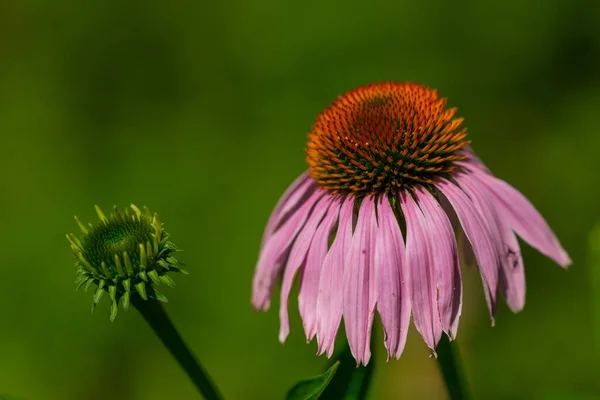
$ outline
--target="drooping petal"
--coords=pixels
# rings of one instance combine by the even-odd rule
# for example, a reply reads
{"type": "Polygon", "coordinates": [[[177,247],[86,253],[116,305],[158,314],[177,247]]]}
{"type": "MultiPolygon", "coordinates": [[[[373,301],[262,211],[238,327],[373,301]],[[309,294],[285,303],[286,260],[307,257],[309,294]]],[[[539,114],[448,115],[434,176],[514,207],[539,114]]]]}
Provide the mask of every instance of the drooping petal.
{"type": "Polygon", "coordinates": [[[436,273],[433,258],[432,238],[427,235],[427,224],[422,212],[409,193],[405,193],[400,198],[401,206],[406,222],[406,261],[409,269],[412,312],[415,326],[428,346],[434,351],[437,344],[441,337],[442,329],[437,302],[436,273]]]}
{"type": "Polygon", "coordinates": [[[295,276],[299,268],[305,263],[306,257],[316,231],[322,220],[332,201],[331,195],[325,195],[317,201],[312,212],[301,231],[297,236],[290,253],[285,270],[280,294],[281,298],[280,305],[280,327],[279,340],[284,343],[289,333],[288,300],[295,276]]]}
{"type": "Polygon", "coordinates": [[[494,236],[484,218],[476,208],[471,199],[457,186],[445,179],[441,179],[436,185],[439,190],[448,200],[454,209],[458,217],[465,234],[471,245],[481,273],[485,296],[493,324],[497,303],[498,273],[500,265],[499,251],[497,241],[494,236]]]}
{"type": "Polygon", "coordinates": [[[438,196],[437,200],[442,208],[442,209],[449,219],[452,227],[456,229],[456,238],[459,254],[459,258],[461,265],[470,266],[476,266],[477,262],[471,246],[460,224],[460,222],[452,206],[448,201],[445,196],[438,196]]]}
{"type": "Polygon", "coordinates": [[[288,188],[281,197],[270,216],[265,230],[261,244],[261,249],[262,249],[266,241],[274,232],[281,220],[287,213],[292,212],[301,205],[301,199],[314,184],[311,180],[308,172],[303,172],[288,188]]]}
{"type": "Polygon", "coordinates": [[[386,196],[382,196],[379,201],[377,210],[379,223],[376,234],[375,253],[374,261],[377,286],[377,309],[380,315],[384,331],[384,342],[389,356],[399,359],[405,346],[410,319],[411,308],[410,301],[408,268],[405,257],[405,249],[403,237],[395,215],[386,196]]]}
{"type": "Polygon", "coordinates": [[[520,253],[520,248],[512,230],[495,206],[493,199],[488,189],[477,179],[472,174],[466,175],[461,174],[457,179],[462,188],[471,198],[478,209],[483,213],[490,216],[488,220],[488,224],[493,234],[498,236],[499,254],[501,263],[499,273],[499,288],[512,311],[519,311],[523,308],[525,299],[525,280],[522,257],[520,253]]]}
{"type": "Polygon", "coordinates": [[[525,305],[526,287],[525,274],[524,269],[523,260],[518,241],[514,233],[507,224],[504,224],[503,229],[504,240],[509,247],[509,252],[507,257],[509,262],[504,264],[499,277],[499,288],[509,307],[515,313],[521,311],[525,305]]]}
{"type": "Polygon", "coordinates": [[[320,198],[316,203],[312,211],[305,224],[297,235],[297,237],[292,246],[286,266],[286,269],[293,269],[297,270],[304,262],[307,254],[312,242],[313,237],[329,206],[333,200],[332,196],[327,194],[320,198]]]}
{"type": "Polygon", "coordinates": [[[374,273],[374,245],[376,222],[375,207],[373,197],[367,195],[361,203],[355,230],[347,257],[347,266],[344,271],[343,294],[343,311],[345,327],[351,352],[358,364],[366,365],[371,357],[370,344],[371,329],[376,305],[376,285],[374,273]]]}
{"type": "Polygon", "coordinates": [[[345,199],[340,209],[337,232],[330,248],[323,262],[319,284],[317,303],[317,332],[318,354],[326,353],[327,357],[332,357],[335,339],[342,315],[343,305],[343,291],[341,287],[344,277],[344,271],[346,267],[347,253],[349,251],[352,240],[352,226],[354,199],[345,199]]]}
{"type": "Polygon", "coordinates": [[[542,216],[528,200],[520,192],[504,181],[488,174],[484,174],[475,170],[473,172],[478,179],[489,188],[495,199],[495,203],[507,220],[512,229],[529,244],[540,252],[553,260],[561,266],[566,267],[571,264],[571,259],[563,248],[555,235],[542,216]]]}
{"type": "Polygon", "coordinates": [[[315,336],[316,332],[317,302],[320,277],[324,259],[328,250],[329,238],[334,224],[339,215],[340,201],[337,197],[331,204],[323,221],[317,229],[308,252],[305,265],[302,270],[300,291],[299,296],[299,309],[308,342],[315,336]]]}
{"type": "Polygon", "coordinates": [[[317,189],[310,196],[290,218],[286,220],[272,236],[268,239],[260,253],[259,258],[253,280],[252,302],[254,307],[258,309],[265,310],[269,308],[273,286],[282,269],[285,260],[285,256],[299,231],[303,228],[304,224],[316,202],[326,193],[317,189]]]}
{"type": "Polygon", "coordinates": [[[449,219],[440,204],[428,190],[422,187],[416,190],[416,196],[427,223],[431,239],[435,244],[435,251],[433,251],[433,259],[435,266],[438,294],[438,308],[443,329],[451,339],[455,339],[462,308],[462,281],[456,239],[449,219]]]}

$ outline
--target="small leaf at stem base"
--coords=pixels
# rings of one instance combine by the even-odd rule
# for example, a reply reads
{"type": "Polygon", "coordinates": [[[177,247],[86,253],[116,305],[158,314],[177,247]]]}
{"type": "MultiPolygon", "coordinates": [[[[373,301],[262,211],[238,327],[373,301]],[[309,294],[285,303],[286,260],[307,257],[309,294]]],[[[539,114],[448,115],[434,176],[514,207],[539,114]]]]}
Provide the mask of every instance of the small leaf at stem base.
{"type": "Polygon", "coordinates": [[[324,373],[320,375],[300,381],[289,391],[286,397],[286,400],[315,400],[319,399],[321,395],[334,376],[341,362],[337,361],[324,373]]]}

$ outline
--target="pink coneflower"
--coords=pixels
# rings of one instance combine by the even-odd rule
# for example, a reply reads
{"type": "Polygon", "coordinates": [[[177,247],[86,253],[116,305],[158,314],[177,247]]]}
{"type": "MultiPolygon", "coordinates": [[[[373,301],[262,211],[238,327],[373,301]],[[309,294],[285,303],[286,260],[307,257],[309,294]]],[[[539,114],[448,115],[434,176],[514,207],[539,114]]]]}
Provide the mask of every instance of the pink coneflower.
{"type": "Polygon", "coordinates": [[[351,351],[357,362],[366,365],[370,358],[370,338],[375,312],[379,313],[385,333],[385,346],[390,357],[400,357],[405,345],[411,312],[416,328],[433,351],[444,332],[452,339],[456,337],[462,304],[462,288],[458,246],[455,234],[464,235],[465,249],[472,254],[481,274],[485,296],[492,320],[496,311],[498,291],[502,294],[511,310],[519,312],[525,303],[525,280],[522,257],[516,235],[565,268],[571,260],[541,215],[521,193],[492,174],[470,149],[466,128],[461,128],[462,118],[455,117],[456,108],[445,109],[447,99],[439,99],[437,91],[412,83],[382,83],[361,87],[340,97],[318,117],[308,137],[307,152],[308,171],[301,175],[282,196],[267,225],[253,282],[252,302],[257,309],[268,310],[275,281],[282,275],[279,340],[284,342],[289,332],[288,299],[296,274],[300,278],[299,309],[307,339],[317,338],[319,354],[332,355],[335,339],[342,317],[351,351]]]}

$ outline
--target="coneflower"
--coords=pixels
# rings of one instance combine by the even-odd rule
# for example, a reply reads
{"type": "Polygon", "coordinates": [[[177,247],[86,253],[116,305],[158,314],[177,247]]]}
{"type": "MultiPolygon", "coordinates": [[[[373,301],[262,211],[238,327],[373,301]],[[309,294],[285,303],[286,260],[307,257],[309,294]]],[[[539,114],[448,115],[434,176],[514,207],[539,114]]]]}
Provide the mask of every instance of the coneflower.
{"type": "Polygon", "coordinates": [[[433,352],[444,331],[451,340],[456,337],[462,303],[462,288],[459,256],[464,256],[457,245],[455,231],[464,236],[467,251],[473,254],[481,275],[489,312],[493,321],[499,291],[513,312],[522,310],[525,300],[525,278],[522,258],[516,235],[565,268],[571,260],[541,215],[521,193],[491,173],[469,147],[466,128],[461,127],[463,119],[455,116],[456,108],[446,108],[446,98],[439,98],[437,91],[413,83],[382,83],[361,87],[340,97],[319,115],[309,135],[306,149],[308,168],[283,195],[272,214],[265,231],[253,283],[252,303],[257,309],[268,310],[275,281],[282,277],[279,339],[283,342],[289,334],[288,301],[294,278],[300,276],[299,309],[307,339],[317,338],[319,353],[331,356],[342,316],[351,352],[358,363],[367,364],[370,358],[370,336],[375,313],[379,312],[385,333],[385,346],[390,357],[399,358],[404,348],[411,313],[416,327],[433,352]]]}
{"type": "Polygon", "coordinates": [[[179,268],[180,264],[174,255],[178,248],[169,240],[169,235],[165,232],[159,216],[145,207],[143,212],[133,204],[122,213],[115,205],[113,213],[106,217],[100,208],[96,206],[99,221],[86,227],[76,216],[75,219],[82,233],[81,238],[71,233],[67,236],[76,259],[78,289],[83,286],[86,290],[93,282],[97,287],[94,295],[92,312],[106,291],[111,299],[111,322],[116,318],[119,302],[126,310],[129,306],[132,294],[136,293],[144,300],[152,298],[166,303],[166,297],[155,289],[155,285],[164,284],[170,287],[175,285],[168,272],[187,272],[179,268]]]}
{"type": "Polygon", "coordinates": [[[110,320],[115,321],[120,303],[126,310],[131,303],[140,313],[175,359],[185,371],[203,397],[208,400],[221,400],[218,390],[196,357],[185,343],[172,323],[161,303],[167,302],[167,298],[155,288],[161,284],[171,287],[175,285],[168,273],[173,272],[188,273],[181,268],[181,263],[173,256],[177,249],[164,229],[159,215],[150,211],[146,206],[142,210],[132,204],[122,212],[115,206],[112,213],[107,217],[99,207],[95,206],[99,221],[93,224],[84,225],[76,216],[76,221],[81,231],[81,236],[66,234],[76,259],[78,289],[83,286],[86,290],[92,284],[96,285],[93,302],[92,312],[97,305],[101,297],[107,292],[111,302],[110,320]]]}

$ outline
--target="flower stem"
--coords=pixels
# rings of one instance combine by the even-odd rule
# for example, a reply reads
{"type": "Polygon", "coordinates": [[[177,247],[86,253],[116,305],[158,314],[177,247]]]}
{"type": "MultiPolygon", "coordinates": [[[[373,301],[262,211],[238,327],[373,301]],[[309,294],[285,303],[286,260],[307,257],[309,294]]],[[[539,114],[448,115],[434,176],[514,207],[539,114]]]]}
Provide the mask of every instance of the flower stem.
{"type": "Polygon", "coordinates": [[[175,328],[160,302],[153,299],[144,300],[137,296],[132,296],[131,302],[142,315],[171,354],[185,371],[196,387],[206,400],[219,400],[222,398],[217,389],[197,359],[185,343],[175,328]]]}
{"type": "Polygon", "coordinates": [[[462,369],[458,348],[455,344],[456,342],[451,343],[446,335],[443,335],[436,349],[438,354],[437,358],[437,362],[443,377],[444,382],[451,400],[464,400],[468,399],[466,388],[463,378],[464,375],[462,369]]]}

